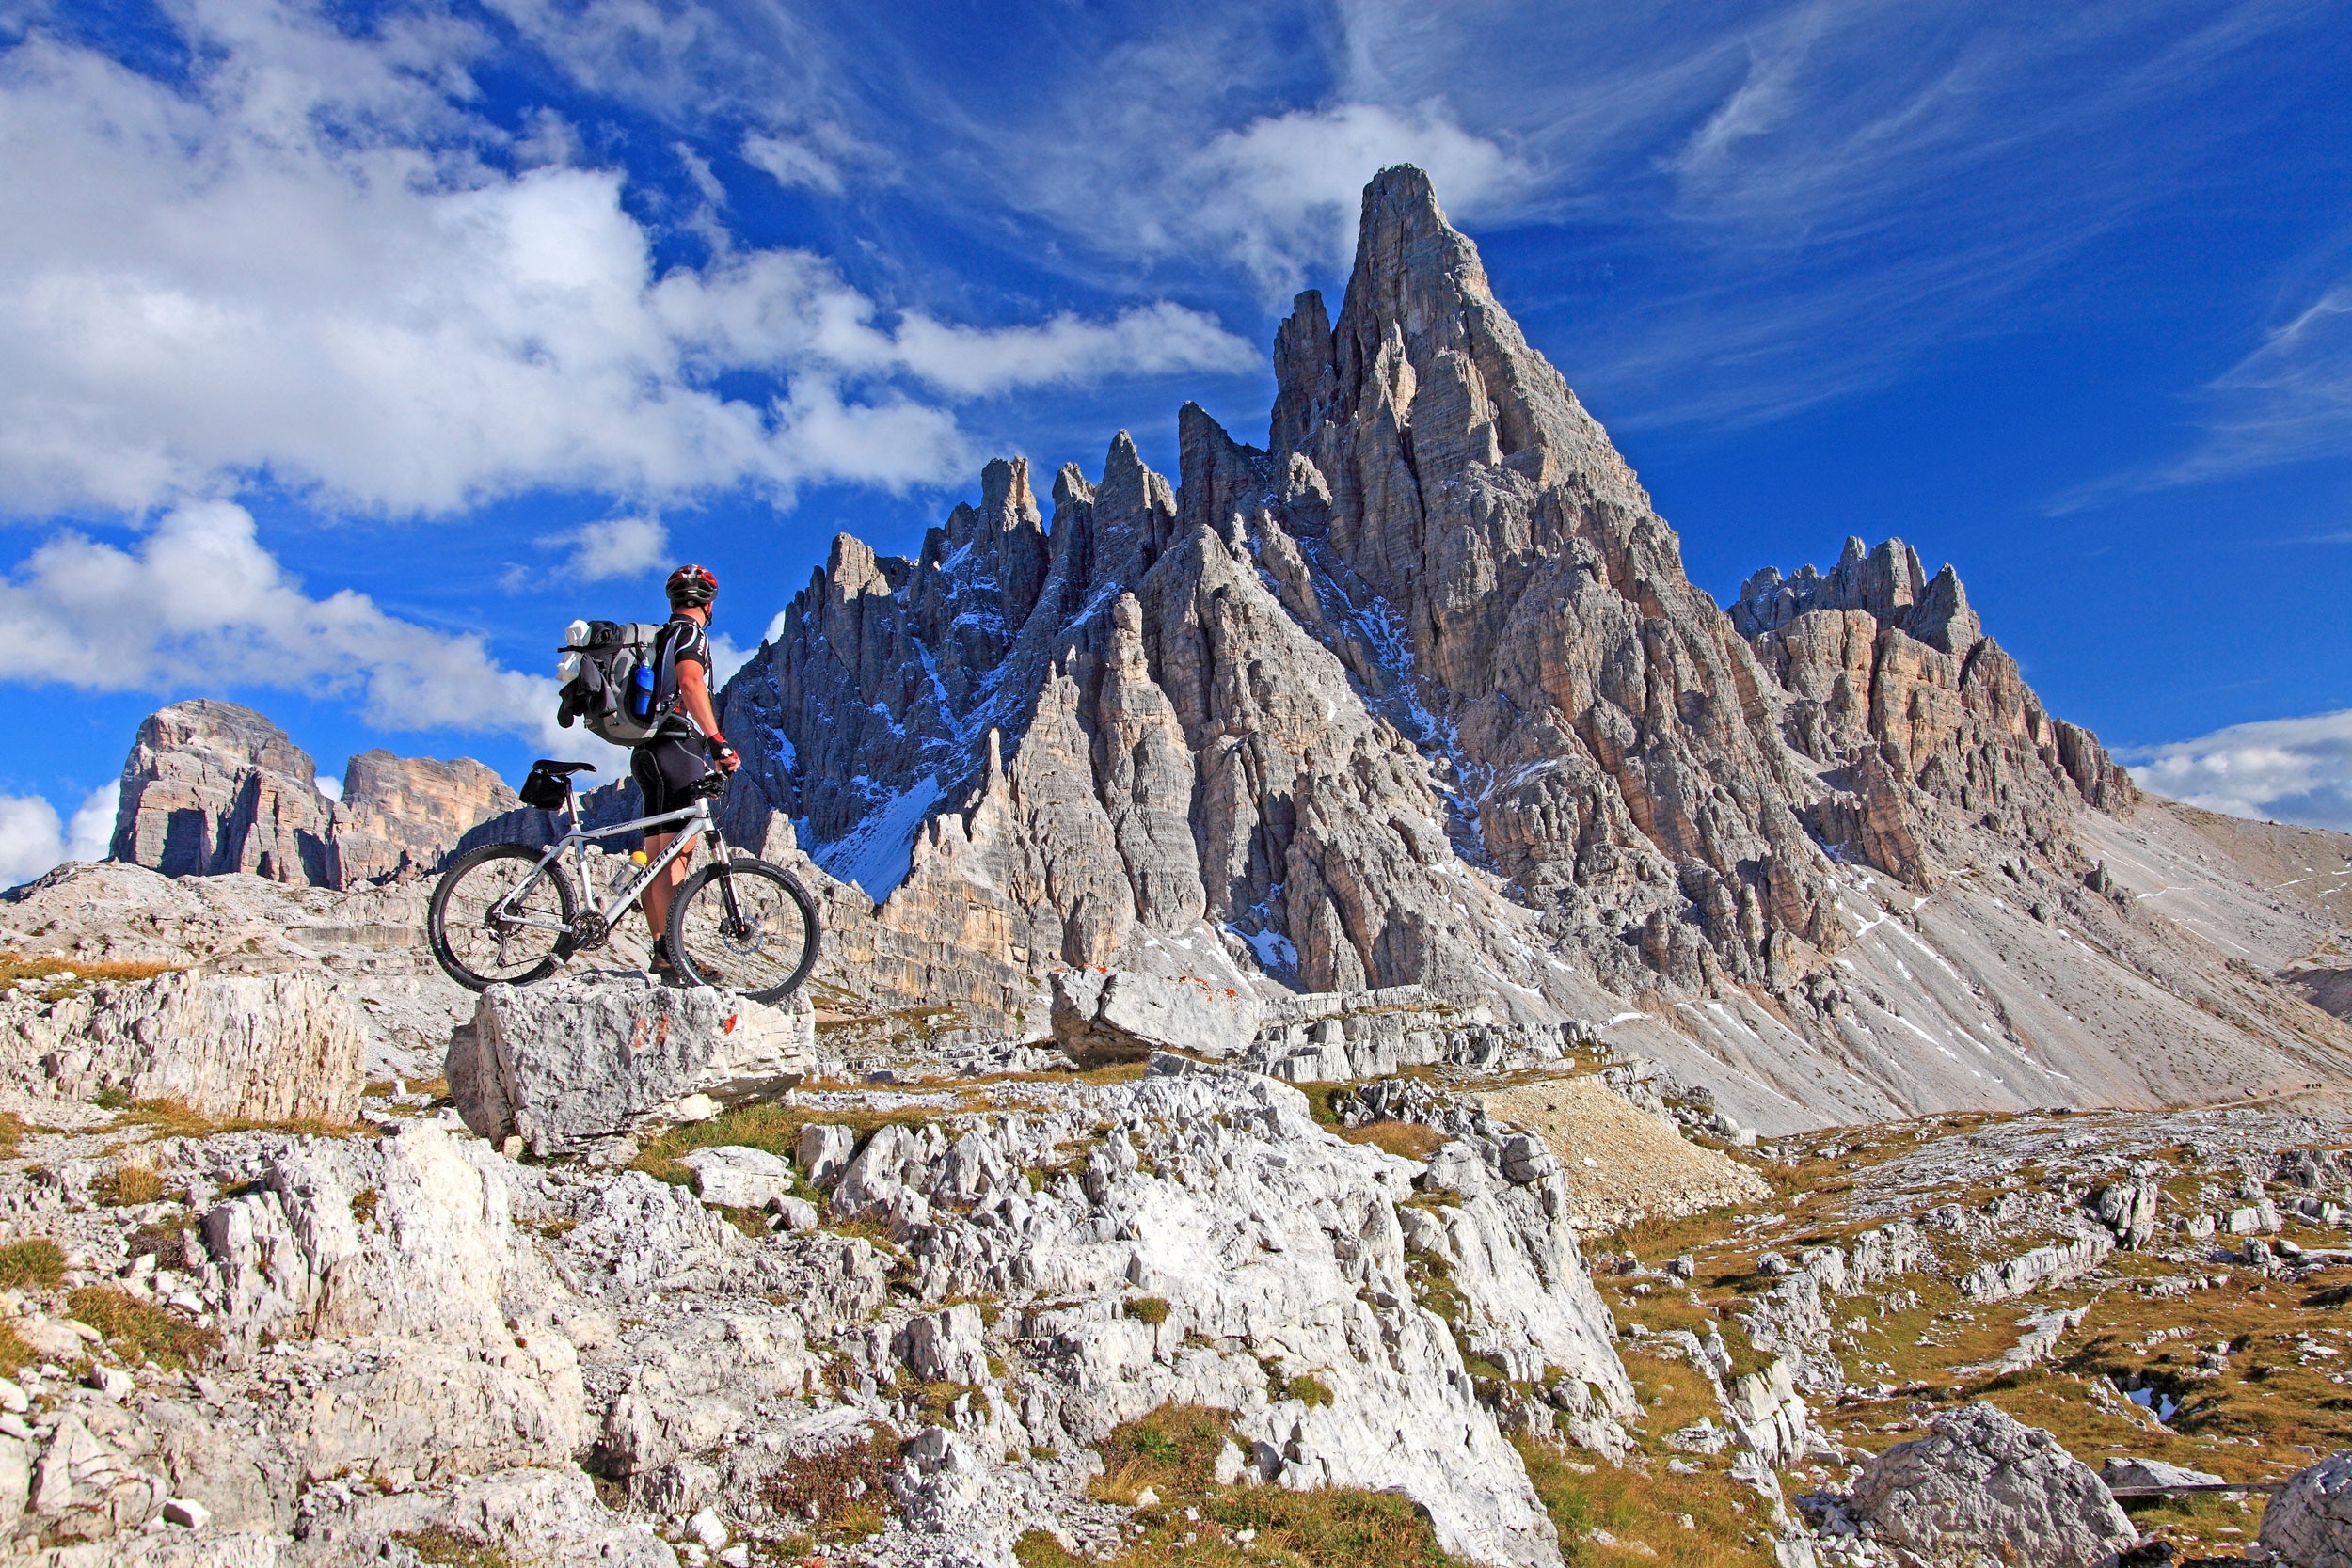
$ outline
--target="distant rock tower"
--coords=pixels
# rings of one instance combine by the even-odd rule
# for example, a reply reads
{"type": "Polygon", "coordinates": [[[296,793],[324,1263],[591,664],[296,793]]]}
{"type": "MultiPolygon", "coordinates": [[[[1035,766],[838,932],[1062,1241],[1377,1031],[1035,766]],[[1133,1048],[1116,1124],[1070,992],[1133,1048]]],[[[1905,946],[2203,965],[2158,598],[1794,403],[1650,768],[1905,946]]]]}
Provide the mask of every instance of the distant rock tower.
{"type": "Polygon", "coordinates": [[[111,856],[173,876],[245,873],[291,883],[341,888],[434,871],[469,829],[520,803],[495,772],[476,761],[401,758],[377,749],[350,759],[341,806],[319,791],[314,761],[262,714],[234,703],[199,699],[170,705],[145,719],[124,767],[111,856]]]}

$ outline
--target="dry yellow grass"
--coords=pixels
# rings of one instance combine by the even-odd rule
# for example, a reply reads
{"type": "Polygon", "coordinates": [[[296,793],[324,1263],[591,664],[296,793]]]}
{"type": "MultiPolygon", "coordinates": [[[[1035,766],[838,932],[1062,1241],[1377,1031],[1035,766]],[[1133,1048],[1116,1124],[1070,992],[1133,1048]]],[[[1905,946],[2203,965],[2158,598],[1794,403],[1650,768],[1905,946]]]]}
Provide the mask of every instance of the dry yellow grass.
{"type": "Polygon", "coordinates": [[[135,981],[183,969],[184,965],[163,963],[83,962],[27,956],[12,951],[0,952],[0,986],[7,986],[20,980],[53,981],[41,989],[41,995],[53,998],[78,990],[92,983],[135,981]],[[56,978],[68,974],[73,976],[70,981],[56,978]]]}
{"type": "Polygon", "coordinates": [[[111,1207],[132,1207],[154,1202],[163,1196],[164,1187],[161,1178],[151,1166],[134,1164],[119,1164],[115,1169],[103,1175],[96,1184],[97,1195],[102,1202],[111,1207]]]}
{"type": "MultiPolygon", "coordinates": [[[[1816,1402],[1823,1426],[1851,1451],[1867,1455],[1918,1435],[1935,1411],[1981,1398],[2048,1432],[2091,1466],[2122,1455],[2163,1460],[2249,1482],[2280,1480],[2320,1456],[2352,1444],[2352,1335],[2344,1321],[2352,1288],[2338,1272],[2292,1287],[2235,1267],[2192,1266],[2228,1283],[2174,1295],[2150,1295],[2144,1287],[2183,1275],[2183,1266],[2150,1253],[2117,1253],[2094,1277],[2007,1303],[1979,1304],[1962,1297],[1951,1276],[1973,1259],[1942,1240],[1943,1269],[1915,1272],[1839,1299],[1833,1314],[1858,1342],[1839,1353],[1860,1384],[1890,1386],[1892,1395],[1816,1402]],[[2026,1315],[2074,1306],[2087,1309],[2082,1328],[2066,1336],[2053,1363],[2004,1376],[1984,1370],[2017,1342],[2026,1315]],[[2121,1389],[2137,1385],[2178,1402],[2169,1425],[2126,1401],[2121,1389]],[[2232,1347],[2222,1358],[2201,1354],[2217,1343],[2232,1347]]],[[[1768,1168],[1778,1223],[1756,1227],[1756,1204],[1628,1227],[1600,1246],[1597,1283],[1618,1318],[1656,1328],[1719,1326],[1737,1353],[1742,1342],[1734,1316],[1772,1283],[1756,1271],[1759,1256],[1843,1241],[1874,1221],[1851,1208],[1856,1194],[1887,1192],[1875,1168],[1930,1140],[1963,1137],[2007,1118],[1940,1117],[1912,1126],[1825,1131],[1785,1145],[1796,1158],[1768,1168]],[[1697,1259],[1697,1277],[1687,1284],[1618,1274],[1604,1265],[1617,1245],[1653,1264],[1685,1252],[1697,1259]]],[[[2264,1497],[2256,1493],[2241,1500],[2207,1497],[2129,1504],[2139,1526],[2200,1551],[2253,1539],[2264,1497]]],[[[1947,1201],[1976,1209],[2011,1187],[1989,1181],[1914,1193],[1914,1209],[1947,1201]]],[[[2209,1172],[2173,1175],[2165,1185],[2177,1206],[2186,1208],[2209,1172]]],[[[2289,1225],[2289,1237],[2311,1248],[2340,1244],[2341,1238],[2289,1225]]],[[[1655,1383],[1637,1349],[1626,1358],[1647,1400],[1655,1383]]],[[[2046,1173],[2030,1164],[2010,1174],[2035,1191],[2046,1173]]],[[[1663,1421],[1652,1420],[1642,1436],[1653,1449],[1663,1421]]],[[[2155,1156],[2178,1170],[2178,1150],[2155,1156]]]]}
{"type": "MultiPolygon", "coordinates": [[[[1118,1428],[1101,1447],[1106,1469],[1091,1489],[1102,1499],[1131,1507],[1147,1487],[1157,1498],[1133,1515],[1143,1528],[1112,1561],[1125,1568],[1222,1568],[1272,1564],[1289,1568],[1447,1568],[1454,1561],[1438,1547],[1427,1521],[1400,1495],[1337,1488],[1295,1493],[1280,1486],[1223,1487],[1214,1481],[1216,1460],[1232,1434],[1230,1413],[1200,1406],[1167,1406],[1118,1428]]],[[[1015,1550],[1023,1568],[1061,1568],[1075,1560],[1044,1532],[1032,1532],[1015,1550]]]]}
{"type": "Polygon", "coordinates": [[[1446,1139],[1437,1130],[1421,1124],[1402,1122],[1377,1122],[1363,1127],[1342,1131],[1339,1135],[1347,1141],[1376,1147],[1389,1153],[1417,1161],[1426,1161],[1446,1139]]]}
{"type": "Polygon", "coordinates": [[[55,1289],[62,1282],[65,1261],[63,1251],[52,1240],[37,1237],[0,1246],[0,1289],[55,1289]]]}
{"type": "MultiPolygon", "coordinates": [[[[701,1148],[727,1146],[754,1147],[789,1161],[795,1160],[800,1129],[807,1124],[849,1126],[862,1141],[881,1126],[893,1123],[917,1124],[936,1118],[940,1113],[935,1107],[919,1106],[883,1111],[838,1111],[763,1101],[735,1108],[708,1119],[668,1129],[644,1145],[632,1166],[677,1185],[691,1185],[691,1170],[677,1163],[681,1156],[701,1148]]],[[[803,1188],[800,1196],[813,1197],[818,1196],[803,1188]]]]}
{"type": "Polygon", "coordinates": [[[1676,1474],[1652,1458],[1621,1467],[1586,1455],[1574,1455],[1523,1435],[1514,1439],[1537,1493],[1560,1534],[1563,1557],[1577,1568],[1654,1561],[1675,1568],[1754,1568],[1774,1560],[1756,1497],[1712,1467],[1694,1475],[1676,1474]]]}
{"type": "Polygon", "coordinates": [[[72,1315],[100,1332],[124,1361],[135,1364],[149,1359],[171,1370],[199,1365],[219,1346],[218,1331],[191,1323],[167,1309],[141,1301],[118,1288],[93,1285],[75,1289],[67,1299],[72,1315]]]}

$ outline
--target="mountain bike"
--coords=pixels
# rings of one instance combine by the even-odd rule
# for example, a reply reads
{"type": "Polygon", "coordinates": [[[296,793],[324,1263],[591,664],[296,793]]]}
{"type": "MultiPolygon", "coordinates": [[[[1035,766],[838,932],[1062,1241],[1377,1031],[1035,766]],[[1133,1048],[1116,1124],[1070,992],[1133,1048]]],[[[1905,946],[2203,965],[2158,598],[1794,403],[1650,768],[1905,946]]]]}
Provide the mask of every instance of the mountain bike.
{"type": "Polygon", "coordinates": [[[571,774],[596,771],[591,764],[540,759],[520,794],[524,803],[562,812],[568,829],[545,848],[512,842],[483,845],[459,857],[440,875],[430,902],[426,926],[432,952],[452,979],[474,991],[495,983],[525,985],[547,979],[573,957],[604,946],[656,878],[707,838],[713,863],[691,876],[674,900],[665,925],[668,944],[682,983],[723,986],[761,1003],[780,1002],[806,980],[819,954],[819,926],[812,900],[787,870],[753,857],[728,857],[712,814],[711,798],[725,788],[724,775],[710,774],[690,808],[596,829],[581,829],[571,774]],[[631,854],[619,885],[599,904],[588,857],[590,844],[645,830],[676,832],[677,836],[657,860],[631,854]]]}

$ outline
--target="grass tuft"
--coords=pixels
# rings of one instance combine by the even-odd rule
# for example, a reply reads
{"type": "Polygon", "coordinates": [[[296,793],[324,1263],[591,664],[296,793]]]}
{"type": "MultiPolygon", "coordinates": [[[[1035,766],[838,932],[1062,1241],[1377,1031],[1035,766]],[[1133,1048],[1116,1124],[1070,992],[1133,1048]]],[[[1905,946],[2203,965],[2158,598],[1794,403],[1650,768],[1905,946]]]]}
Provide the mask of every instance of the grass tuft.
{"type": "MultiPolygon", "coordinates": [[[[692,1188],[692,1170],[677,1162],[683,1156],[702,1148],[737,1145],[759,1149],[796,1164],[800,1129],[810,1124],[850,1126],[861,1143],[881,1126],[891,1123],[918,1124],[937,1118],[935,1107],[914,1107],[893,1112],[819,1111],[807,1107],[763,1101],[736,1107],[708,1119],[666,1129],[643,1146],[631,1166],[668,1183],[692,1188]]],[[[794,1195],[814,1201],[822,1196],[796,1176],[794,1195]]]]}
{"type": "Polygon", "coordinates": [[[1400,1121],[1381,1121],[1341,1132],[1339,1135],[1347,1141],[1377,1148],[1388,1153],[1418,1162],[1425,1162],[1447,1141],[1446,1136],[1436,1129],[1422,1124],[1400,1121]]]}
{"type": "Polygon", "coordinates": [[[1047,1530],[1033,1528],[1023,1535],[1014,1544],[1013,1556],[1018,1568],[1083,1568],[1084,1560],[1069,1552],[1047,1530]]]}
{"type": "Polygon", "coordinates": [[[176,1096],[131,1101],[120,1090],[108,1090],[96,1097],[95,1103],[119,1112],[117,1125],[155,1127],[162,1135],[199,1139],[221,1133],[250,1131],[274,1131],[322,1136],[345,1136],[365,1130],[362,1125],[332,1123],[311,1117],[277,1121],[214,1117],[194,1108],[176,1096]]]}
{"type": "MultiPolygon", "coordinates": [[[[1453,1560],[1438,1546],[1426,1514],[1400,1494],[1337,1488],[1295,1492],[1280,1486],[1223,1487],[1214,1481],[1218,1456],[1233,1438],[1231,1413],[1206,1406],[1165,1406],[1115,1430],[1101,1447],[1106,1469],[1090,1489],[1102,1500],[1130,1507],[1148,1489],[1157,1501],[1138,1508],[1132,1520],[1145,1528],[1114,1560],[1125,1568],[1240,1568],[1246,1564],[1285,1564],[1295,1568],[1450,1568],[1453,1560]]],[[[1024,1568],[1063,1568],[1070,1557],[1048,1536],[1034,1531],[1015,1552],[1024,1568]]]]}
{"type": "Polygon", "coordinates": [[[1522,1433],[1513,1437],[1537,1493],[1560,1534],[1563,1558],[1574,1568],[1629,1563],[1645,1547],[1664,1568],[1767,1568],[1774,1561],[1769,1533],[1760,1534],[1759,1513],[1737,1513],[1729,1506],[1745,1491],[1717,1471],[1693,1475],[1575,1461],[1551,1445],[1522,1433]],[[1594,1530],[1606,1531],[1621,1544],[1614,1548],[1593,1539],[1594,1530]],[[1681,1516],[1692,1520],[1690,1529],[1680,1526],[1681,1516]]]}
{"type": "Polygon", "coordinates": [[[8,987],[25,980],[33,981],[38,993],[44,1001],[56,1001],[78,992],[92,984],[138,981],[184,969],[184,965],[167,963],[86,962],[30,957],[12,951],[0,952],[0,987],[8,987]]]}
{"type": "Polygon", "coordinates": [[[896,1506],[886,1480],[898,1462],[899,1442],[886,1428],[876,1427],[857,1442],[791,1461],[770,1480],[762,1495],[778,1518],[819,1543],[856,1539],[882,1530],[896,1506]]]}
{"type": "Polygon", "coordinates": [[[0,1247],[0,1289],[56,1289],[61,1284],[65,1266],[64,1253],[55,1243],[45,1238],[33,1238],[0,1247]]]}
{"type": "Polygon", "coordinates": [[[1311,1373],[1288,1378],[1280,1390],[1281,1398],[1298,1401],[1312,1409],[1332,1404],[1334,1396],[1328,1386],[1311,1373]]]}
{"type": "Polygon", "coordinates": [[[420,1531],[395,1532],[391,1538],[414,1553],[419,1562],[437,1568],[513,1568],[512,1560],[501,1548],[435,1526],[420,1531]]]}
{"type": "Polygon", "coordinates": [[[75,1318],[99,1331],[123,1359],[134,1364],[151,1360],[169,1370],[199,1366],[219,1346],[218,1331],[193,1323],[167,1309],[146,1303],[115,1287],[95,1285],[75,1289],[68,1297],[69,1309],[75,1318]]]}
{"type": "Polygon", "coordinates": [[[95,1185],[96,1194],[102,1203],[109,1207],[135,1207],[157,1201],[164,1194],[162,1178],[150,1166],[133,1164],[119,1164],[114,1169],[103,1175],[95,1185]]]}

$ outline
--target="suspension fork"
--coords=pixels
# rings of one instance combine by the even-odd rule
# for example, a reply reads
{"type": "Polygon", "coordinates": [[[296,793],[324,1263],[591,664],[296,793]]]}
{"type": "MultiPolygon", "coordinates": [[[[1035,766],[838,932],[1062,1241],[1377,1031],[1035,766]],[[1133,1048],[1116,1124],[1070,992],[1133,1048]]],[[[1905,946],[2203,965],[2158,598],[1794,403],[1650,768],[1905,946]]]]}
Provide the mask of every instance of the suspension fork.
{"type": "Polygon", "coordinates": [[[731,873],[731,865],[714,822],[707,832],[708,846],[713,859],[714,872],[722,892],[723,903],[726,912],[726,928],[730,934],[739,937],[745,933],[746,924],[740,910],[731,873]]]}

